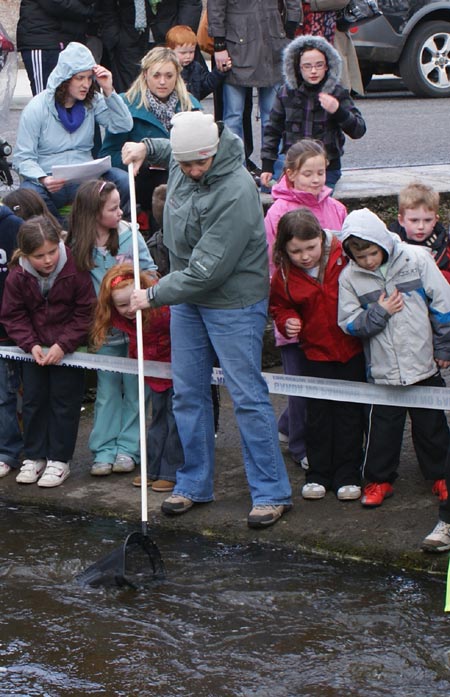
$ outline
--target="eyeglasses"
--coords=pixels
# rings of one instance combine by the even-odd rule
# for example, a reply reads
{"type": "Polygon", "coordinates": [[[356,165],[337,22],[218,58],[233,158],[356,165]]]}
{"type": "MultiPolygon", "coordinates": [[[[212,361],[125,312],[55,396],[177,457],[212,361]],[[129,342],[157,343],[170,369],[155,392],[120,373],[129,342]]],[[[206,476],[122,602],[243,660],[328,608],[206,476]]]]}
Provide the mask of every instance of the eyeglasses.
{"type": "Polygon", "coordinates": [[[307,63],[303,64],[300,64],[300,68],[305,71],[310,72],[313,70],[315,70],[319,71],[325,68],[327,63],[323,62],[318,62],[320,63],[312,64],[307,63]]]}

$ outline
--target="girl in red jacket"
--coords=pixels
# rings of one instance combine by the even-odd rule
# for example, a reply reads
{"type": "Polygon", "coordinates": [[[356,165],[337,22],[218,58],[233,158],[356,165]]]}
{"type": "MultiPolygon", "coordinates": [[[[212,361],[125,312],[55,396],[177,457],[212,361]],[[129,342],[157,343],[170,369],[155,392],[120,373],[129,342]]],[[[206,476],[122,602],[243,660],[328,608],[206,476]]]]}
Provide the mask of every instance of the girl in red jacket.
{"type": "MultiPolygon", "coordinates": [[[[287,213],[280,219],[274,247],[274,261],[277,269],[271,281],[270,311],[278,329],[287,338],[297,338],[306,357],[305,374],[322,378],[364,381],[364,361],[360,341],[344,334],[337,325],[338,277],[346,262],[340,241],[329,232],[324,231],[313,214],[305,207],[287,213]]],[[[362,461],[363,413],[361,405],[322,399],[307,399],[306,449],[309,466],[301,495],[308,500],[324,498],[327,490],[333,490],[339,500],[354,500],[360,497],[360,469],[362,461]]]]}
{"type": "MultiPolygon", "coordinates": [[[[173,389],[171,380],[157,377],[146,377],[145,380],[152,407],[152,421],[147,433],[148,475],[153,491],[160,492],[172,491],[176,480],[176,470],[183,465],[184,457],[172,408],[173,389]]],[[[126,333],[129,338],[129,357],[137,358],[136,313],[130,310],[130,300],[134,287],[133,265],[129,264],[119,264],[111,268],[104,277],[100,289],[92,334],[93,346],[98,349],[103,343],[109,329],[113,327],[126,333]]],[[[156,309],[143,310],[143,331],[144,359],[153,361],[170,362],[171,355],[170,332],[170,310],[166,305],[156,309]]],[[[147,288],[158,282],[142,271],[140,277],[141,288],[147,288]]],[[[141,486],[141,479],[138,475],[133,481],[133,485],[141,486]]]]}
{"type": "MultiPolygon", "coordinates": [[[[286,155],[283,178],[272,188],[273,205],[269,209],[265,217],[266,238],[268,245],[270,276],[275,270],[272,251],[277,234],[278,222],[285,213],[303,206],[312,210],[322,228],[340,232],[347,213],[345,206],[331,196],[332,190],[325,185],[327,161],[325,149],[320,141],[309,139],[302,139],[290,147],[286,155]]],[[[278,419],[279,437],[281,442],[288,442],[289,452],[294,461],[307,469],[305,434],[306,430],[306,401],[303,397],[288,396],[288,406],[278,419]]],[[[280,347],[283,369],[286,374],[303,375],[305,357],[296,338],[287,340],[275,327],[275,344],[280,347]]]]}
{"type": "Polygon", "coordinates": [[[35,216],[22,223],[18,233],[18,248],[11,259],[11,270],[6,280],[3,298],[1,318],[9,336],[23,350],[32,354],[34,361],[23,361],[23,414],[25,459],[16,480],[22,484],[31,484],[37,481],[40,487],[57,487],[70,475],[69,462],[74,452],[84,389],[83,373],[79,369],[59,365],[65,354],[73,352],[81,345],[86,343],[96,297],[89,271],[81,272],[77,270],[70,251],[61,240],[61,228],[56,221],[45,216],[35,216]]]}

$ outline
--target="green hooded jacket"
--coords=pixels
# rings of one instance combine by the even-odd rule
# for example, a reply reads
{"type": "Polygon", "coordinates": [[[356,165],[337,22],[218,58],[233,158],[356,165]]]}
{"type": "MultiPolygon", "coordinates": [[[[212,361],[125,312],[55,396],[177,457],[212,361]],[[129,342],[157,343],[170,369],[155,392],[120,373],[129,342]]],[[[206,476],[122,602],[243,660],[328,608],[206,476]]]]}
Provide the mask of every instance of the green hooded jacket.
{"type": "Polygon", "coordinates": [[[149,159],[152,164],[169,166],[169,177],[163,225],[165,244],[169,250],[171,272],[160,280],[155,288],[154,301],[156,306],[190,303],[216,309],[236,309],[255,304],[268,296],[269,284],[267,247],[261,202],[253,180],[243,165],[244,155],[242,141],[223,126],[217,151],[210,168],[197,182],[184,175],[175,159],[171,157],[170,142],[165,139],[146,140],[150,152],[149,159]]]}

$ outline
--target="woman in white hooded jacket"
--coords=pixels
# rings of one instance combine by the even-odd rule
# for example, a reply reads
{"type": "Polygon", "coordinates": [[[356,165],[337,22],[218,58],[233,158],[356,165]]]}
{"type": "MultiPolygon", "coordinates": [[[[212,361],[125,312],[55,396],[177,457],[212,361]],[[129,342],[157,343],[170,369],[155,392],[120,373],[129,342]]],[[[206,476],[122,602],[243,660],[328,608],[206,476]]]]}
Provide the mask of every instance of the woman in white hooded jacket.
{"type": "MultiPolygon", "coordinates": [[[[89,162],[93,159],[95,124],[106,127],[113,133],[131,130],[133,123],[130,112],[120,96],[114,91],[111,73],[104,67],[97,65],[90,50],[82,44],[71,42],[60,54],[57,65],[50,75],[46,90],[35,96],[24,109],[20,119],[13,159],[13,166],[23,180],[22,186],[36,191],[43,198],[53,215],[62,221],[59,209],[73,202],[79,183],[52,177],[52,168],[56,165],[71,165],[89,162]],[[102,89],[102,93],[94,90],[94,82],[102,89]]],[[[126,210],[130,208],[127,173],[116,168],[112,168],[103,174],[103,178],[115,183],[121,195],[121,207],[126,210]]]]}

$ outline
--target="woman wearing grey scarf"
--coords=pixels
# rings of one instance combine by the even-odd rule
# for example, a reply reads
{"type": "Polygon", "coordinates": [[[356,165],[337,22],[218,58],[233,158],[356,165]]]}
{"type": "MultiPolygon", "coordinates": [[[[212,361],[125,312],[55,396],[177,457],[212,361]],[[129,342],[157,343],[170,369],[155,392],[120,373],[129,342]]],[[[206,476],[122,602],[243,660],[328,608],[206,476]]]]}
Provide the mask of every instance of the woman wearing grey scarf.
{"type": "MultiPolygon", "coordinates": [[[[115,166],[124,168],[121,157],[121,150],[124,143],[128,141],[139,142],[143,137],[160,138],[168,138],[170,122],[175,113],[200,108],[200,103],[188,93],[181,75],[181,68],[175,53],[170,49],[163,47],[155,47],[145,55],[141,62],[141,72],[130,88],[122,97],[127,105],[133,118],[133,127],[131,131],[119,134],[106,133],[100,156],[110,155],[115,166]]],[[[167,180],[167,171],[156,168],[149,168],[144,165],[136,177],[136,194],[137,202],[150,218],[147,229],[145,218],[141,218],[141,229],[153,231],[156,229],[151,221],[151,201],[154,188],[167,180]]]]}

